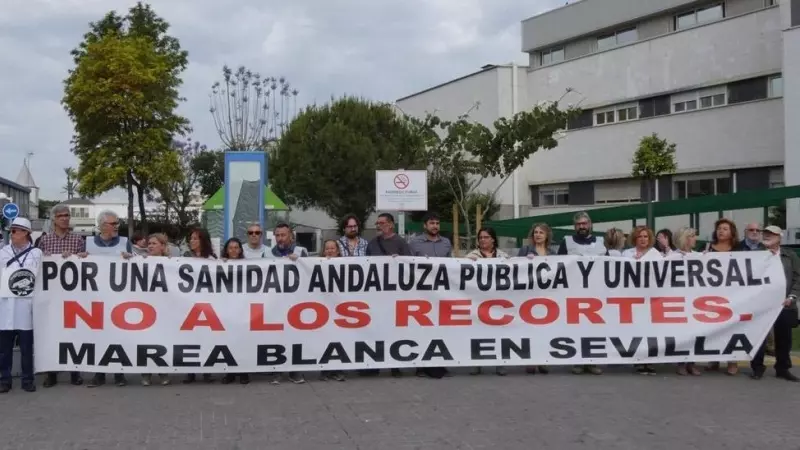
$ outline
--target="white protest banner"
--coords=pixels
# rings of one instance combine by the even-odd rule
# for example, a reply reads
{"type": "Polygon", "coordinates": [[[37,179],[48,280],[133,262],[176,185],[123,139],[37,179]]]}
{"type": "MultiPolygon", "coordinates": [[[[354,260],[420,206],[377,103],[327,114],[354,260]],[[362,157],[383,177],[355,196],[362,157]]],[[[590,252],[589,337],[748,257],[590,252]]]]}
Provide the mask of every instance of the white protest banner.
{"type": "Polygon", "coordinates": [[[114,257],[45,258],[37,282],[35,302],[35,363],[38,371],[139,372],[259,372],[433,366],[620,364],[748,360],[754,355],[781,309],[785,293],[785,279],[780,259],[767,252],[691,255],[684,258],[644,261],[605,257],[589,258],[566,256],[483,260],[392,257],[243,261],[238,263],[181,258],[136,258],[126,261],[114,257]]]}

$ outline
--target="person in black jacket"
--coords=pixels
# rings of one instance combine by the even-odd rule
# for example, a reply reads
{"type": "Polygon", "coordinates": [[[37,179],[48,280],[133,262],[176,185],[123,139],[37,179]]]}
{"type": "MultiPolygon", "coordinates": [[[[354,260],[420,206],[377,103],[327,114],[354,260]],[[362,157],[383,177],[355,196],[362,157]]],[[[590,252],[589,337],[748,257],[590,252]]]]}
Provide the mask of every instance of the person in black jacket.
{"type": "Polygon", "coordinates": [[[737,250],[744,251],[753,251],[766,250],[766,248],[762,242],[762,231],[758,223],[751,223],[746,226],[744,238],[739,244],[737,250]]]}

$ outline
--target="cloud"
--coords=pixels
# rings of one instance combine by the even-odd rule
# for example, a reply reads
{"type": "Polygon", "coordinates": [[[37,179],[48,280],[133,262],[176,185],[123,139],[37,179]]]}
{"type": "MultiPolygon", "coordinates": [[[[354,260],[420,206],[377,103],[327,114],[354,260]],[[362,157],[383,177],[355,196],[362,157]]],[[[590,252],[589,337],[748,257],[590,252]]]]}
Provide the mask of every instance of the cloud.
{"type": "MultiPolygon", "coordinates": [[[[224,2],[213,0],[160,0],[150,2],[156,12],[171,24],[171,35],[178,37],[190,56],[190,64],[183,77],[182,95],[188,99],[179,109],[192,122],[194,138],[212,147],[220,144],[208,108],[210,85],[220,78],[222,65],[245,66],[266,76],[285,76],[299,92],[298,105],[326,101],[332,96],[352,94],[387,102],[479,69],[483,64],[526,60],[520,52],[519,21],[561,4],[553,0],[522,2],[515,0],[339,0],[335,1],[303,0],[294,2],[243,0],[224,2]]],[[[123,13],[136,2],[120,0],[8,0],[0,17],[0,48],[4,69],[4,82],[0,84],[0,156],[0,176],[14,180],[26,154],[33,151],[32,168],[43,198],[61,198],[62,167],[78,165],[69,150],[72,125],[60,104],[64,79],[73,62],[68,52],[79,43],[89,24],[113,9],[123,13]]]]}

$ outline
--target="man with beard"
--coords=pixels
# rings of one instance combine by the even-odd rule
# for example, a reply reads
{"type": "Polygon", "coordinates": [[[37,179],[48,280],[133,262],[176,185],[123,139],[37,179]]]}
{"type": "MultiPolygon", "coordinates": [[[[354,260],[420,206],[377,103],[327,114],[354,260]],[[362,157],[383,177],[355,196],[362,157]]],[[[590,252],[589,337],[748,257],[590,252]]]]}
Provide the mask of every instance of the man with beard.
{"type": "MultiPolygon", "coordinates": [[[[584,210],[575,214],[573,219],[575,234],[570,236],[565,236],[559,247],[558,254],[563,255],[594,256],[604,256],[607,250],[602,239],[604,238],[592,235],[592,225],[590,217],[584,210]]],[[[602,369],[593,365],[576,365],[571,369],[574,374],[590,373],[596,375],[602,375],[602,369]]]]}
{"type": "MultiPolygon", "coordinates": [[[[783,307],[776,320],[773,327],[776,364],[775,365],[776,377],[792,382],[800,382],[800,378],[790,372],[791,365],[792,329],[798,325],[798,311],[797,300],[800,295],[800,258],[793,250],[781,247],[782,231],[778,226],[768,226],[763,231],[763,243],[767,250],[780,257],[783,266],[786,279],[786,289],[783,307]]],[[[762,344],[757,353],[751,362],[752,373],[751,378],[757,380],[761,379],[766,371],[764,363],[765,349],[766,345],[762,344]]]]}
{"type": "Polygon", "coordinates": [[[367,256],[368,241],[360,236],[361,230],[360,220],[354,215],[347,215],[342,221],[340,225],[342,235],[337,242],[339,244],[341,256],[345,257],[360,256],[367,256]]]}
{"type": "MultiPolygon", "coordinates": [[[[409,245],[404,238],[395,233],[395,224],[394,217],[388,213],[383,213],[379,215],[375,225],[378,232],[378,236],[369,242],[366,250],[367,256],[411,256],[412,254],[409,245]]],[[[358,371],[361,376],[376,376],[381,372],[377,369],[363,369],[358,371]]],[[[390,374],[394,377],[401,377],[402,373],[398,368],[392,368],[390,374]]]]}
{"type": "MultiPolygon", "coordinates": [[[[424,233],[411,240],[410,245],[413,256],[424,257],[452,257],[452,245],[449,239],[440,235],[440,217],[435,213],[430,212],[425,215],[423,221],[424,233]]],[[[442,367],[431,367],[427,368],[417,368],[416,375],[422,377],[427,376],[438,379],[449,375],[448,369],[442,367]]]]}

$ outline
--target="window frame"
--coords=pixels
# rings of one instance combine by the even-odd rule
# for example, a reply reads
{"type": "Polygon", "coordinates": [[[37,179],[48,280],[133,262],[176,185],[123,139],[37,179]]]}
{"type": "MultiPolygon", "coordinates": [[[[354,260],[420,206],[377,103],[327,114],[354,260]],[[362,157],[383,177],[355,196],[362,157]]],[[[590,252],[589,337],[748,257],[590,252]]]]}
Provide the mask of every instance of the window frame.
{"type": "Polygon", "coordinates": [[[638,41],[638,29],[636,26],[632,26],[609,33],[598,36],[596,42],[597,51],[604,51],[619,46],[624,45],[638,41]],[[633,40],[628,40],[620,43],[620,36],[633,31],[634,35],[633,40]],[[610,43],[605,46],[599,44],[604,41],[609,41],[610,43]]]}
{"type": "Polygon", "coordinates": [[[782,74],[779,74],[768,77],[767,84],[768,82],[768,98],[782,98],[784,94],[783,86],[784,86],[782,74]],[[775,94],[775,88],[772,82],[779,81],[780,90],[779,94],[775,94]]]}
{"type": "Polygon", "coordinates": [[[680,200],[702,197],[703,196],[689,196],[689,183],[694,182],[702,182],[713,181],[713,193],[706,195],[725,195],[733,192],[733,179],[730,174],[720,173],[698,173],[684,176],[679,176],[678,179],[673,179],[672,188],[673,199],[680,200]],[[720,180],[725,180],[728,184],[728,192],[720,193],[720,180]],[[685,193],[685,197],[680,195],[680,185],[682,185],[685,193]]]}
{"type": "Polygon", "coordinates": [[[673,21],[674,31],[682,30],[724,19],[726,16],[725,6],[724,2],[719,2],[685,11],[685,12],[675,15],[673,21]],[[709,11],[716,8],[720,8],[721,16],[712,19],[701,21],[699,19],[699,14],[705,11],[709,11]],[[679,24],[681,18],[692,16],[692,23],[682,27],[679,24]]]}
{"type": "Polygon", "coordinates": [[[538,190],[539,202],[539,207],[552,207],[569,206],[569,187],[566,185],[546,185],[544,186],[540,186],[538,190]],[[552,204],[549,204],[543,200],[548,196],[552,196],[553,200],[552,204]],[[565,197],[565,203],[559,203],[558,201],[559,197],[565,197]]]}
{"type": "Polygon", "coordinates": [[[554,47],[540,52],[540,66],[544,66],[559,63],[565,61],[565,47],[561,46],[562,47],[554,47]],[[557,54],[559,51],[561,54],[561,59],[557,61],[553,61],[553,53],[557,54]],[[546,63],[545,61],[546,55],[549,59],[546,63]]]}

